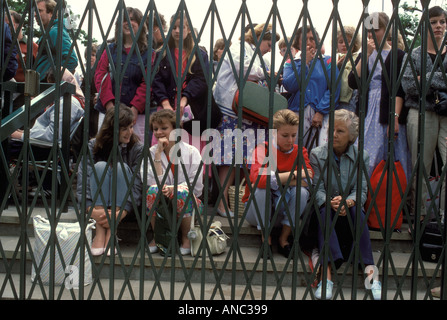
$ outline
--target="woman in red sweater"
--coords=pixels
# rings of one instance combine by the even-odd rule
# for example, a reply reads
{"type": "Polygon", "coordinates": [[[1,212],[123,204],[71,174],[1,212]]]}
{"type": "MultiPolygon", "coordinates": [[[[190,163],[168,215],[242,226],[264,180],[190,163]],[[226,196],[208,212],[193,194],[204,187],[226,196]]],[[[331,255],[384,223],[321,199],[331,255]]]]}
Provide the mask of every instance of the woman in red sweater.
{"type": "Polygon", "coordinates": [[[288,257],[291,251],[291,246],[288,239],[291,234],[296,212],[297,199],[299,195],[299,213],[302,214],[310,196],[308,188],[313,176],[313,171],[309,161],[307,150],[303,147],[300,153],[295,142],[299,124],[299,116],[290,110],[284,109],[275,113],[273,117],[273,140],[270,148],[266,142],[261,144],[253,151],[252,163],[250,171],[250,179],[251,188],[247,184],[242,201],[248,206],[246,219],[252,225],[256,226],[260,230],[268,229],[267,233],[263,232],[263,242],[264,235],[268,234],[268,242],[271,255],[271,226],[282,225],[282,230],[278,240],[278,252],[288,257]],[[265,207],[272,208],[269,212],[265,212],[265,207]],[[298,163],[303,165],[298,171],[298,163]],[[275,221],[269,222],[273,216],[275,221]],[[252,195],[250,189],[255,190],[252,195]],[[270,186],[267,185],[270,179],[270,186]]]}

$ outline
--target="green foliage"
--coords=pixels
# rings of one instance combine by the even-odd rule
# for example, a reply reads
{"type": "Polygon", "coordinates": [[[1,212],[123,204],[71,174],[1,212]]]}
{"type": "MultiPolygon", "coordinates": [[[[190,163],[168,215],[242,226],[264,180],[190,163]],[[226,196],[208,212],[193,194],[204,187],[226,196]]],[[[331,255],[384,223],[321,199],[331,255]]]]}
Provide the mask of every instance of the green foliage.
{"type": "Polygon", "coordinates": [[[413,6],[409,5],[406,1],[400,6],[405,12],[399,14],[399,17],[402,24],[403,29],[405,30],[405,34],[403,36],[407,41],[409,46],[413,40],[416,36],[414,47],[418,47],[421,43],[420,34],[416,34],[417,29],[420,21],[422,10],[417,7],[417,1],[415,0],[413,6]]]}
{"type": "MultiPolygon", "coordinates": [[[[419,1],[414,0],[414,5],[409,5],[406,1],[400,6],[404,12],[399,14],[400,19],[403,27],[405,31],[405,35],[404,35],[408,42],[408,44],[415,39],[415,43],[414,47],[420,46],[421,40],[420,33],[417,33],[417,29],[421,19],[422,15],[422,10],[420,7],[419,1]]],[[[447,8],[444,4],[444,11],[447,8]]]]}
{"type": "MultiPolygon", "coordinates": [[[[33,16],[31,21],[27,12],[26,11],[29,0],[7,0],[9,10],[13,10],[21,14],[24,18],[24,24],[22,29],[24,35],[29,35],[29,31],[30,25],[34,27],[33,32],[34,38],[39,38],[42,34],[38,25],[33,16]]],[[[82,28],[79,32],[79,37],[77,40],[85,46],[89,45],[88,36],[87,34],[82,28]]],[[[64,17],[73,19],[75,21],[79,21],[81,15],[74,13],[68,5],[68,12],[64,14],[64,17]]],[[[71,30],[74,32],[68,32],[72,35],[76,35],[78,31],[77,25],[71,30]]],[[[92,43],[96,43],[98,41],[92,38],[92,43]]],[[[37,9],[34,10],[37,11],[37,9]]]]}

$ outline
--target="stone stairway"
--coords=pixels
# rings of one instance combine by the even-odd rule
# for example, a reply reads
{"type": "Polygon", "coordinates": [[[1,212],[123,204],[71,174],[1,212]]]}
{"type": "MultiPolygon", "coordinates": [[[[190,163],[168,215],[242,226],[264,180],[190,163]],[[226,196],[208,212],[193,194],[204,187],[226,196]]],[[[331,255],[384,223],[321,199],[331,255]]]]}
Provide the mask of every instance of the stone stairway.
{"type": "MultiPolygon", "coordinates": [[[[155,254],[141,253],[140,230],[135,222],[122,223],[118,234],[120,253],[112,259],[104,256],[94,257],[93,261],[100,270],[97,281],[107,284],[112,273],[115,281],[124,282],[126,287],[130,282],[137,283],[143,276],[145,281],[159,286],[166,285],[171,291],[175,287],[185,288],[193,298],[192,287],[199,287],[203,295],[204,287],[212,287],[210,298],[221,298],[223,292],[228,290],[234,296],[236,286],[242,296],[236,298],[262,298],[268,290],[273,298],[295,297],[292,287],[303,294],[305,299],[310,298],[311,294],[306,288],[313,280],[308,255],[300,255],[298,261],[289,260],[276,252],[276,246],[273,247],[273,260],[263,260],[260,254],[260,231],[244,222],[239,229],[236,245],[234,241],[234,235],[227,218],[213,217],[222,222],[223,229],[230,238],[226,252],[218,256],[204,258],[187,256],[170,258],[155,254]],[[174,277],[176,284],[171,284],[174,277]],[[113,262],[115,267],[110,267],[113,262]],[[296,271],[297,276],[293,276],[296,271]]],[[[387,285],[389,297],[409,297],[409,291],[412,285],[412,237],[407,231],[407,226],[403,225],[401,233],[393,232],[389,246],[391,254],[387,279],[380,278],[382,282],[387,285]]],[[[11,272],[14,276],[20,272],[20,264],[11,260],[21,256],[16,252],[21,230],[17,210],[12,205],[0,215],[0,241],[6,259],[12,267],[11,272]]],[[[361,269],[357,277],[352,276],[352,267],[345,264],[337,271],[340,297],[348,298],[354,280],[359,290],[359,296],[363,297],[365,275],[361,269]]],[[[441,272],[434,263],[423,262],[423,267],[419,265],[417,284],[418,296],[426,298],[427,288],[439,284],[441,272]]],[[[370,231],[375,262],[379,262],[380,275],[383,273],[383,260],[384,242],[379,231],[370,231]]],[[[62,214],[61,221],[77,221],[73,208],[69,207],[67,212],[62,214]]],[[[33,236],[32,218],[26,228],[32,244],[33,236]]],[[[32,214],[46,216],[46,211],[40,207],[35,207],[32,214]]],[[[30,256],[27,254],[26,274],[29,276],[31,272],[30,256]]],[[[0,274],[5,275],[5,264],[0,262],[0,274]]],[[[150,230],[147,235],[149,240],[152,236],[150,230]]]]}

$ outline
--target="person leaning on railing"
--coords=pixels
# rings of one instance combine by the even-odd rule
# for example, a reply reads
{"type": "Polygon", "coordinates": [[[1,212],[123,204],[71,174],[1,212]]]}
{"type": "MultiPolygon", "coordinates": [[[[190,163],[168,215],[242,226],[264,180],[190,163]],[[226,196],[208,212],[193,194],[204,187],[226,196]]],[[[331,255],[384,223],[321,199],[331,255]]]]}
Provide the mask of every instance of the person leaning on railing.
{"type": "MultiPolygon", "coordinates": [[[[368,187],[366,177],[362,178],[362,185],[357,185],[357,167],[356,163],[359,156],[359,150],[354,144],[358,136],[359,124],[359,118],[352,112],[345,109],[335,110],[334,119],[333,149],[329,151],[327,143],[313,149],[310,155],[310,162],[314,172],[313,182],[316,192],[315,200],[320,210],[321,220],[323,224],[319,226],[318,234],[319,250],[322,255],[327,242],[329,246],[328,269],[326,283],[326,299],[330,299],[332,295],[333,282],[331,280],[331,271],[332,267],[338,268],[345,261],[339,240],[339,236],[332,224],[335,214],[345,216],[349,214],[355,227],[357,223],[357,205],[361,206],[363,212],[359,215],[361,231],[359,243],[360,256],[364,265],[374,265],[371,243],[363,206],[367,198],[368,187]],[[326,202],[327,197],[331,198],[329,212],[329,226],[330,230],[329,239],[325,239],[325,226],[327,209],[326,202]],[[329,158],[329,153],[333,153],[333,158],[336,165],[326,164],[329,158]],[[331,186],[328,183],[328,167],[332,168],[331,186]],[[357,192],[361,192],[361,203],[357,204],[357,192]]],[[[371,288],[375,300],[380,299],[381,295],[381,283],[375,279],[371,288]]],[[[316,298],[322,299],[322,278],[315,293],[316,298]]],[[[363,162],[367,168],[369,161],[369,154],[364,150],[363,157],[363,162]]]]}
{"type": "MultiPolygon", "coordinates": [[[[62,145],[63,128],[64,98],[62,95],[59,100],[59,108],[57,111],[55,103],[48,105],[43,113],[38,116],[29,131],[30,144],[32,148],[34,159],[40,161],[47,160],[51,150],[47,145],[53,143],[53,138],[56,131],[56,127],[57,123],[55,123],[56,112],[59,112],[59,120],[58,129],[59,135],[57,140],[60,145],[62,145]]],[[[61,82],[67,82],[73,84],[76,89],[75,94],[71,95],[70,122],[70,136],[78,127],[79,122],[84,115],[84,108],[85,100],[82,92],[73,75],[67,69],[61,76],[61,82]]],[[[24,132],[21,128],[11,134],[10,149],[12,158],[18,158],[23,144],[24,132]]],[[[46,174],[43,180],[42,188],[42,192],[47,198],[51,197],[51,174],[46,174]]],[[[55,74],[52,68],[47,72],[46,79],[47,83],[53,83],[56,81],[55,74]]],[[[32,190],[30,185],[30,190],[32,190]]]]}

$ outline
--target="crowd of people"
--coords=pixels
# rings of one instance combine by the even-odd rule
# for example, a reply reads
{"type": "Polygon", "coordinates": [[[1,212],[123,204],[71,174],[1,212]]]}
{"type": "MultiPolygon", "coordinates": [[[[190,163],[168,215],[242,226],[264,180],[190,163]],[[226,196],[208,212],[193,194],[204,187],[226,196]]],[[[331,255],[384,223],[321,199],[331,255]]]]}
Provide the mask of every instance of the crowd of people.
{"type": "MultiPolygon", "coordinates": [[[[88,165],[79,165],[77,198],[96,222],[96,234],[91,247],[92,255],[111,254],[111,220],[117,225],[145,202],[152,227],[155,231],[156,215],[164,211],[162,203],[176,209],[180,223],[179,251],[184,256],[191,252],[188,234],[194,209],[199,214],[204,212],[203,181],[205,174],[213,177],[221,190],[217,202],[213,204],[215,214],[231,219],[234,215],[229,204],[229,187],[234,183],[237,167],[233,164],[237,154],[242,154],[246,183],[243,201],[246,205],[245,220],[262,231],[262,242],[268,246],[268,258],[272,258],[272,240],[269,231],[274,226],[279,226],[278,252],[289,259],[293,250],[290,238],[298,219],[303,215],[314,191],[314,214],[319,214],[323,222],[317,228],[315,252],[329,251],[326,276],[321,278],[315,293],[317,298],[330,298],[332,294],[331,272],[347,260],[337,229],[333,227],[327,234],[325,223],[331,223],[336,215],[361,220],[360,263],[363,267],[374,264],[364,206],[368,191],[367,181],[378,164],[389,156],[388,146],[393,137],[394,157],[402,163],[408,182],[418,163],[421,88],[420,83],[430,82],[427,92],[424,132],[426,138],[422,156],[425,171],[430,172],[433,155],[438,147],[443,163],[446,158],[447,117],[436,114],[431,96],[436,91],[447,91],[443,69],[447,67],[446,48],[442,43],[446,30],[446,12],[440,7],[430,7],[429,16],[432,32],[428,32],[427,47],[428,54],[425,69],[421,65],[421,47],[407,53],[390,41],[389,17],[383,12],[372,14],[379,24],[368,30],[366,52],[361,52],[361,39],[354,27],[346,26],[337,35],[337,54],[335,58],[327,54],[316,30],[309,25],[298,28],[295,39],[282,39],[269,24],[248,25],[244,38],[227,45],[221,38],[213,50],[214,63],[210,71],[208,52],[194,43],[197,38],[186,15],[174,14],[170,21],[170,33],[163,15],[157,15],[150,30],[139,9],[128,7],[121,26],[116,22],[114,38],[104,45],[91,47],[88,66],[93,70],[91,79],[78,79],[80,88],[89,87],[91,96],[88,152],[79,158],[88,165]],[[239,89],[240,77],[267,88],[274,74],[267,56],[276,42],[284,59],[277,91],[288,99],[288,107],[273,114],[273,131],[262,138],[244,139],[241,151],[234,139],[234,130],[269,132],[266,126],[247,119],[239,119],[234,107],[234,97],[239,89]],[[213,109],[211,128],[219,133],[212,141],[217,175],[202,162],[202,153],[210,141],[202,141],[197,145],[191,144],[197,132],[188,130],[186,139],[176,142],[173,134],[193,119],[206,124],[207,112],[213,109]],[[356,177],[359,156],[368,171],[360,180],[356,177]],[[145,75],[149,67],[158,66],[149,86],[145,75]],[[275,172],[267,172],[266,158],[275,160],[275,172]],[[145,144],[150,148],[146,165],[142,162],[145,144]],[[118,148],[114,149],[115,127],[119,127],[118,148]],[[358,135],[364,138],[364,150],[359,149],[358,135]],[[332,176],[328,175],[328,163],[333,163],[332,176]],[[364,113],[364,125],[359,127],[361,113],[364,113]],[[333,128],[329,125],[331,112],[334,116],[333,128]],[[150,31],[154,44],[147,43],[150,31]],[[122,76],[118,79],[114,75],[119,69],[122,76]],[[207,76],[214,74],[215,84],[207,76]],[[370,79],[367,86],[361,80],[370,79]],[[304,145],[299,149],[300,138],[304,145]]],[[[32,45],[34,64],[43,81],[52,69],[59,30],[55,14],[56,2],[52,0],[38,0],[36,20],[45,33],[37,43],[32,45]]],[[[14,49],[2,80],[23,80],[25,46],[12,46],[11,35],[20,23],[20,14],[14,13],[15,24],[10,27],[5,24],[5,52],[14,49]]],[[[62,28],[62,62],[64,74],[77,75],[78,60],[67,30],[62,28]]],[[[374,299],[382,297],[380,281],[375,280],[371,288],[374,299]]],[[[72,101],[83,108],[85,88],[72,101]]],[[[153,238],[149,244],[151,254],[163,249],[153,238]]],[[[50,115],[45,112],[46,128],[54,127],[50,115]]],[[[422,198],[428,196],[424,179],[422,198]]],[[[23,134],[17,131],[14,136],[19,140],[23,134]]],[[[410,212],[416,211],[412,200],[410,212]]],[[[422,201],[422,218],[426,212],[422,201]]],[[[442,196],[441,210],[445,206],[442,196]]]]}

